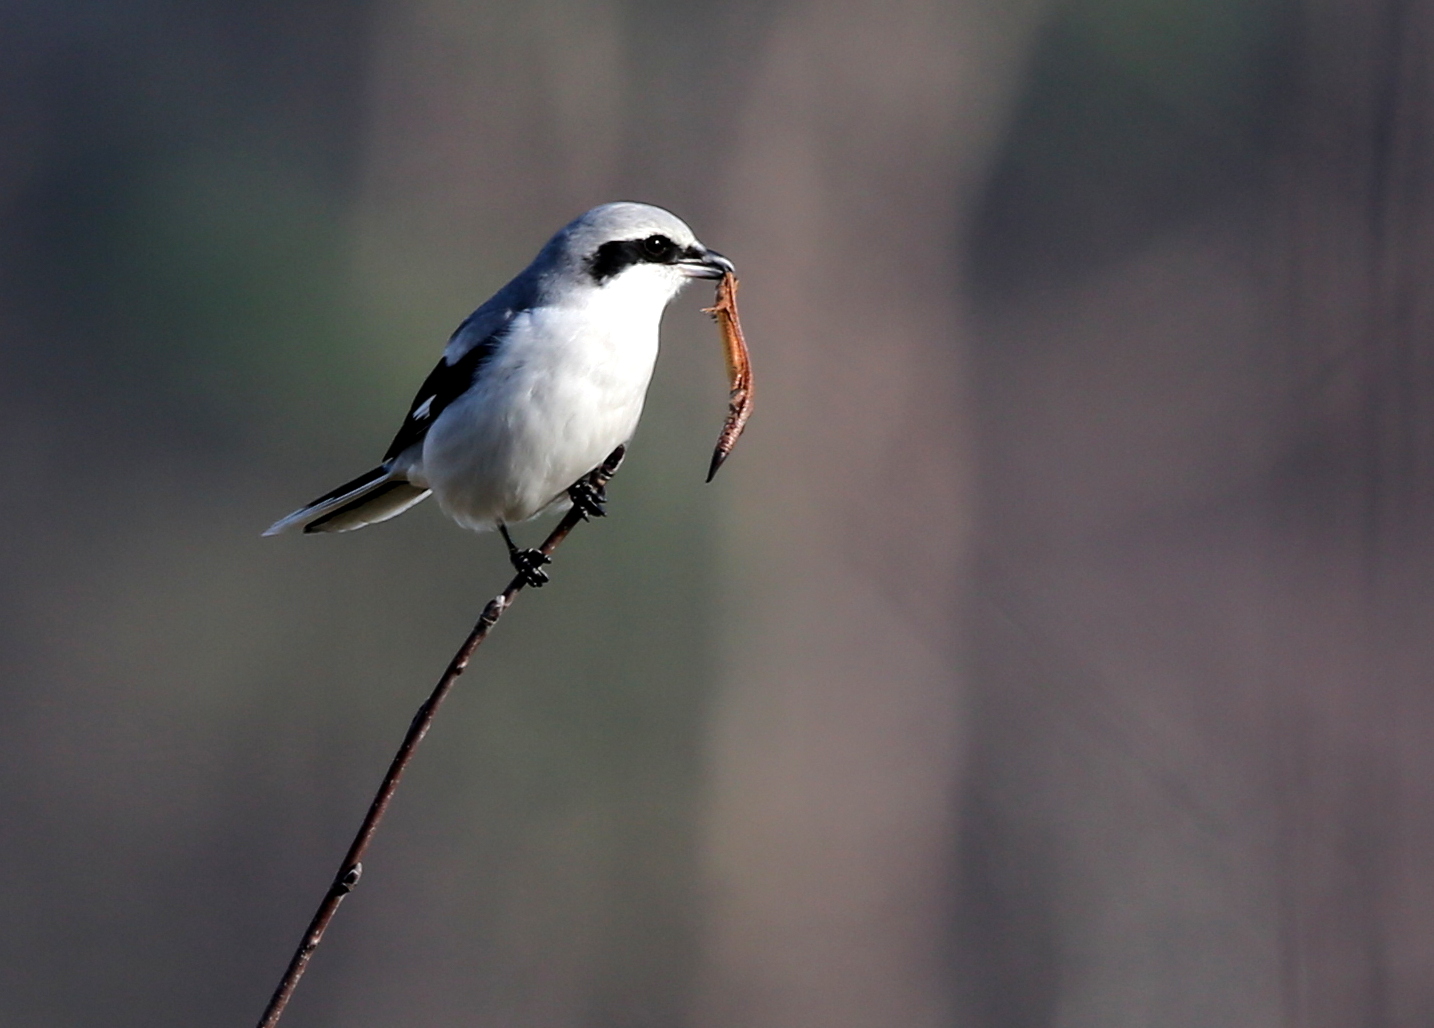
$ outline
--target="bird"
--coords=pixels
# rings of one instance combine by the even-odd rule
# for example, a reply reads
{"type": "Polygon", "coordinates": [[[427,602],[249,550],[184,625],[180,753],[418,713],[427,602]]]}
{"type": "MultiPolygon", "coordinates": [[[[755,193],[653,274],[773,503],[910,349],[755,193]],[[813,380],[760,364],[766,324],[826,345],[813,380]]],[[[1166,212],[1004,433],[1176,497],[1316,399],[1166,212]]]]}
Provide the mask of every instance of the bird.
{"type": "Polygon", "coordinates": [[[556,232],[528,266],[457,326],[435,368],[422,383],[381,464],[273,523],[264,536],[301,528],[304,533],[347,532],[394,518],[433,494],[448,517],[469,530],[501,532],[512,564],[526,585],[540,586],[548,580],[545,554],[516,546],[507,527],[543,514],[576,508],[584,516],[603,516],[605,497],[587,476],[628,444],[637,427],[658,351],[661,315],[685,284],[695,279],[719,279],[734,272],[732,261],[701,243],[681,218],[655,205],[623,201],[595,206],[556,232]]]}

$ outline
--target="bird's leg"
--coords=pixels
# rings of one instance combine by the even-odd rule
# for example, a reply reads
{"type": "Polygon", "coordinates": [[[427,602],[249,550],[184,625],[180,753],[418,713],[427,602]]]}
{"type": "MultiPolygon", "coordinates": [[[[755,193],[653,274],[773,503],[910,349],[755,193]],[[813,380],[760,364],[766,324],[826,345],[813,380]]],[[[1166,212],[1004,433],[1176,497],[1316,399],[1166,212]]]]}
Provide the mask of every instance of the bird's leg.
{"type": "Polygon", "coordinates": [[[605,517],[606,513],[604,505],[607,500],[605,485],[615,472],[621,463],[625,454],[625,444],[618,446],[606,459],[603,464],[573,484],[567,491],[574,510],[586,521],[594,517],[605,517]]]}
{"type": "Polygon", "coordinates": [[[542,569],[543,565],[551,563],[551,559],[538,549],[519,549],[513,541],[506,526],[500,522],[498,527],[508,548],[510,562],[525,584],[534,587],[540,587],[549,581],[549,576],[542,569]]]}

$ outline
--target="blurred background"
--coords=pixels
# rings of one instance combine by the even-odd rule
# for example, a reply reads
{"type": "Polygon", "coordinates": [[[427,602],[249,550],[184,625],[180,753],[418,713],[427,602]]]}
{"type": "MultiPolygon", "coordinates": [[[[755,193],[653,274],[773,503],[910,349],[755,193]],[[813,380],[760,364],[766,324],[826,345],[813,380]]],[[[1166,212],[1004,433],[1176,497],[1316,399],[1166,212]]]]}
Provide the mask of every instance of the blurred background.
{"type": "Polygon", "coordinates": [[[413,711],[507,569],[497,540],[458,531],[431,505],[356,536],[260,539],[274,518],[373,464],[453,326],[528,260],[553,230],[594,203],[624,197],[668,205],[739,266],[759,404],[745,441],[714,486],[700,482],[726,404],[719,343],[693,289],[670,310],[649,409],[605,520],[573,535],[547,588],[513,609],[443,712],[283,1023],[655,1028],[1421,1026],[1434,1022],[1434,545],[1434,203],[1434,6],[1422,0],[492,0],[10,0],[0,5],[0,418],[8,464],[0,511],[0,1025],[247,1025],[256,1021],[413,711]]]}

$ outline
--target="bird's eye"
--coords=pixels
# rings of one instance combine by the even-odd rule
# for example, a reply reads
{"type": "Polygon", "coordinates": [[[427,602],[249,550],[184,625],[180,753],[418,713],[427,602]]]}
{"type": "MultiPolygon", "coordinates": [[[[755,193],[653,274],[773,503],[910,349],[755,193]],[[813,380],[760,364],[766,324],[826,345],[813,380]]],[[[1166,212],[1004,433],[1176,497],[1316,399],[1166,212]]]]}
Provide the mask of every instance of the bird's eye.
{"type": "Polygon", "coordinates": [[[642,240],[641,244],[644,256],[653,261],[663,261],[670,257],[675,247],[673,242],[666,236],[659,234],[655,234],[642,240]]]}

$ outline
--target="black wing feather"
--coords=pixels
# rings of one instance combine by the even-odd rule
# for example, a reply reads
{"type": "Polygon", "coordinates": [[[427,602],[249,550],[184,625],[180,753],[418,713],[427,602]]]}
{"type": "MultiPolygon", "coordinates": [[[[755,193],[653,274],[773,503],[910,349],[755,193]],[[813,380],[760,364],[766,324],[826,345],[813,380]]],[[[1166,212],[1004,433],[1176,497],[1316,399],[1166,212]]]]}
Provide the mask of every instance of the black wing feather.
{"type": "MultiPolygon", "coordinates": [[[[428,375],[415,396],[407,416],[384,456],[385,463],[423,440],[428,430],[445,408],[473,385],[482,366],[498,348],[507,329],[506,323],[472,346],[450,365],[445,357],[428,375]]],[[[468,327],[471,317],[454,334],[455,338],[468,327]]]]}

